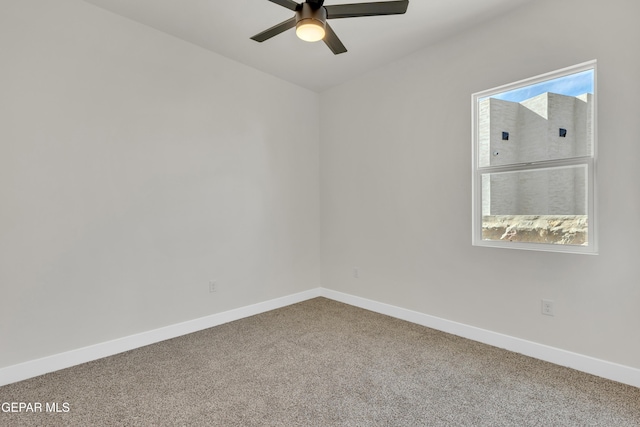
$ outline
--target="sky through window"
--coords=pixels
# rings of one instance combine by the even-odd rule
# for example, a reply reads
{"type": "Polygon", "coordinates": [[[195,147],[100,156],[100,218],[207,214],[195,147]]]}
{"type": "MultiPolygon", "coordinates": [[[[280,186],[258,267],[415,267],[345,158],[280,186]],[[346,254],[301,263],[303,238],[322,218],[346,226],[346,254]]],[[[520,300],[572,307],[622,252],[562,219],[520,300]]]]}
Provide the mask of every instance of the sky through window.
{"type": "Polygon", "coordinates": [[[548,92],[571,96],[576,96],[588,93],[593,94],[594,88],[594,74],[593,70],[588,70],[577,73],[546,81],[490,96],[492,98],[515,102],[520,102],[538,95],[548,92]]]}

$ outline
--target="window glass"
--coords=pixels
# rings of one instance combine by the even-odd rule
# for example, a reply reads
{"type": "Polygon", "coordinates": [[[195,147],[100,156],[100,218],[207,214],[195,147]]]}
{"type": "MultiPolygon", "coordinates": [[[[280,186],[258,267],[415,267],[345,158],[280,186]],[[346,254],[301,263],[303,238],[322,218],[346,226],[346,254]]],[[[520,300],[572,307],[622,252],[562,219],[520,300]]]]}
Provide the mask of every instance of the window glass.
{"type": "Polygon", "coordinates": [[[574,166],[482,174],[482,240],[500,240],[504,241],[575,245],[588,245],[588,212],[587,199],[588,180],[587,167],[583,165],[574,166]]]}
{"type": "Polygon", "coordinates": [[[479,166],[503,165],[587,156],[591,156],[593,151],[592,119],[593,111],[594,70],[588,70],[516,89],[500,92],[478,100],[478,122],[479,166]]]}

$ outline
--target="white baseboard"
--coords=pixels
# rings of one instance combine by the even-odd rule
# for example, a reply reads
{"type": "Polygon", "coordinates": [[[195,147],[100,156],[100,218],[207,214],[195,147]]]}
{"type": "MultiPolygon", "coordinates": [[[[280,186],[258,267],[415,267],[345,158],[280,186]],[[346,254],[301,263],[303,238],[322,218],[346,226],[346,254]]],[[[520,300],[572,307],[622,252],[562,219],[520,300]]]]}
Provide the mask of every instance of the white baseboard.
{"type": "Polygon", "coordinates": [[[379,313],[518,353],[640,388],[640,369],[629,367],[498,333],[432,316],[422,313],[324,288],[318,288],[252,305],[157,329],[11,366],[0,369],[0,386],[9,384],[123,352],[258,314],[321,296],[351,305],[379,313]]]}
{"type": "Polygon", "coordinates": [[[640,369],[622,365],[525,340],[429,315],[387,304],[323,288],[321,288],[321,296],[334,300],[382,314],[466,338],[542,360],[608,379],[640,388],[640,369]]]}
{"type": "Polygon", "coordinates": [[[0,369],[0,386],[9,384],[95,360],[198,331],[265,312],[300,302],[320,296],[320,287],[311,290],[247,306],[200,318],[105,342],[14,365],[0,369]]]}

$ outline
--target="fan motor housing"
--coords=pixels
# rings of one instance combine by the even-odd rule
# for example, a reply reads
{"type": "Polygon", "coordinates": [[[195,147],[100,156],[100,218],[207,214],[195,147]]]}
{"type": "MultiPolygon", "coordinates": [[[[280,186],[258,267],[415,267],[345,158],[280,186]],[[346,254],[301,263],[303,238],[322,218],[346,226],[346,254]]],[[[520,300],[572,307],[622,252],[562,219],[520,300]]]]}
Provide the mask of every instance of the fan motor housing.
{"type": "Polygon", "coordinates": [[[302,9],[296,12],[296,27],[309,23],[320,24],[324,28],[326,27],[326,23],[327,13],[325,7],[320,7],[314,10],[310,4],[306,2],[302,4],[302,9]]]}

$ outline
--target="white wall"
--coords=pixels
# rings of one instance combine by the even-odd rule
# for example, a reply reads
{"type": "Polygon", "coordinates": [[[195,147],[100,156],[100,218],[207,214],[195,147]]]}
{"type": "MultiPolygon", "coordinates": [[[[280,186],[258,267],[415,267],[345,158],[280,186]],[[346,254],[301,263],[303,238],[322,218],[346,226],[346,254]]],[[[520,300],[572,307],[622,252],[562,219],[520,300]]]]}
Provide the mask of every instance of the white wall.
{"type": "Polygon", "coordinates": [[[77,0],[1,0],[0,15],[0,368],[26,361],[318,287],[319,283],[319,212],[318,95],[77,0]],[[218,280],[218,293],[209,294],[208,281],[218,280]]]}
{"type": "Polygon", "coordinates": [[[321,220],[322,285],[331,289],[640,369],[640,243],[640,168],[637,163],[640,158],[640,60],[635,47],[640,38],[640,3],[635,0],[539,0],[501,17],[321,94],[321,220]],[[598,167],[600,255],[593,256],[471,247],[471,94],[476,92],[593,59],[598,59],[599,162],[598,167]],[[541,316],[540,299],[555,300],[556,317],[541,316]],[[359,268],[359,278],[352,277],[354,267],[359,268]]]}

